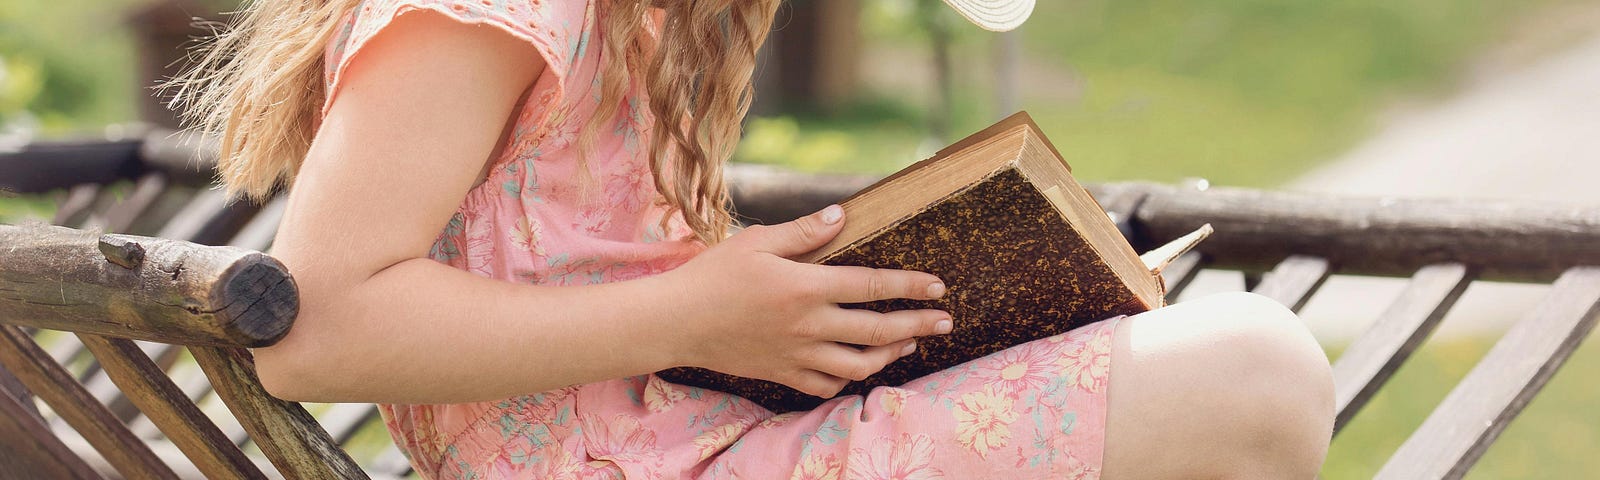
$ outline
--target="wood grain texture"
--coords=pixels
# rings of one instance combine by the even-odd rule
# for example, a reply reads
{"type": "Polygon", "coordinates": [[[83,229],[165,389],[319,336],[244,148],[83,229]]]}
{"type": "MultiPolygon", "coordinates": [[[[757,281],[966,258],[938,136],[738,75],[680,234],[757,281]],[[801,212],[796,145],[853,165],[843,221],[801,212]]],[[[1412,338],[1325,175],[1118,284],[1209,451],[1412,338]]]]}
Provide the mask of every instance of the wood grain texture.
{"type": "Polygon", "coordinates": [[[366,475],[303,407],[296,403],[283,401],[270,396],[261,386],[255,371],[252,357],[244,349],[198,346],[189,348],[197,362],[206,372],[219,396],[248,431],[261,450],[285,477],[291,479],[366,479],[366,475]]]}
{"type": "Polygon", "coordinates": [[[1448,395],[1385,465],[1375,478],[1400,480],[1461,478],[1555,373],[1593,328],[1600,317],[1600,267],[1574,267],[1558,278],[1545,299],[1509,330],[1448,395]]]}
{"type": "Polygon", "coordinates": [[[100,362],[105,373],[125,395],[152,422],[203,472],[210,478],[242,478],[253,479],[266,478],[245,456],[238,448],[228,441],[216,427],[165,374],[161,367],[147,357],[142,349],[131,340],[85,335],[78,336],[100,362]]]}
{"type": "Polygon", "coordinates": [[[104,260],[95,237],[84,232],[60,227],[0,225],[0,304],[0,318],[18,325],[180,344],[226,345],[259,347],[273,344],[287,331],[298,308],[297,292],[287,270],[280,262],[258,252],[230,247],[204,247],[181,241],[127,236],[145,249],[145,259],[138,269],[127,269],[104,260]]]}
{"type": "Polygon", "coordinates": [[[1408,276],[1425,265],[1458,262],[1481,267],[1480,279],[1549,282],[1571,265],[1600,264],[1600,208],[1570,205],[1466,200],[1348,197],[1214,187],[1200,191],[1147,183],[1150,194],[1137,212],[1137,221],[1146,239],[1175,238],[1209,221],[1217,232],[1198,249],[1212,258],[1218,268],[1262,271],[1293,254],[1326,258],[1344,273],[1368,275],[1408,276]]]}
{"type": "Polygon", "coordinates": [[[43,422],[43,418],[34,401],[34,396],[24,383],[6,368],[4,364],[0,361],[0,395],[8,395],[15,399],[33,416],[43,422]]]}
{"type": "Polygon", "coordinates": [[[1253,292],[1270,298],[1297,312],[1308,302],[1314,292],[1324,283],[1331,273],[1330,266],[1327,260],[1321,258],[1303,255],[1291,255],[1263,276],[1259,284],[1249,289],[1253,292]]]}
{"type": "Polygon", "coordinates": [[[13,479],[54,479],[85,480],[102,478],[98,473],[51,432],[48,426],[30,414],[27,408],[10,395],[0,395],[0,478],[13,479]]]}
{"type": "Polygon", "coordinates": [[[176,479],[176,475],[141,441],[134,435],[104,406],[100,403],[28,336],[17,327],[9,325],[0,325],[0,362],[6,365],[46,403],[90,444],[122,475],[129,478],[176,479]]]}
{"type": "Polygon", "coordinates": [[[1335,382],[1336,404],[1335,435],[1341,430],[1431,333],[1471,283],[1473,276],[1469,268],[1460,263],[1429,265],[1420,269],[1397,298],[1364,333],[1350,344],[1332,367],[1335,382]]]}

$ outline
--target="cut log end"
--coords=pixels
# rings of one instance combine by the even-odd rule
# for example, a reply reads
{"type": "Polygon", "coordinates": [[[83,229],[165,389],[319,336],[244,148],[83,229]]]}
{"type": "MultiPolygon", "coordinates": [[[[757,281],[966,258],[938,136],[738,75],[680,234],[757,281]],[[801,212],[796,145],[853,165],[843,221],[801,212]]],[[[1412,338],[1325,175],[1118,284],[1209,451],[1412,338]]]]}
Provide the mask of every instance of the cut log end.
{"type": "Polygon", "coordinates": [[[215,312],[221,325],[228,325],[228,333],[241,345],[252,348],[269,346],[276,343],[288,332],[298,312],[298,293],[296,285],[285,266],[269,256],[257,253],[241,259],[228,269],[214,286],[213,298],[219,300],[222,308],[215,312]]]}

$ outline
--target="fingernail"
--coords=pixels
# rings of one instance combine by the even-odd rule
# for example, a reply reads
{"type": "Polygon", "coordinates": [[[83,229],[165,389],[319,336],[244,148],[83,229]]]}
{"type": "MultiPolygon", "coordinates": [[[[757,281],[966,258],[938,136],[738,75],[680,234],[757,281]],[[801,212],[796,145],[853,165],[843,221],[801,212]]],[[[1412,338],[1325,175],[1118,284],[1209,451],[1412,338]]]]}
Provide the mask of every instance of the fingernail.
{"type": "Polygon", "coordinates": [[[950,333],[953,329],[953,324],[952,320],[948,319],[944,319],[937,322],[935,326],[935,331],[940,334],[946,334],[950,333]]]}
{"type": "Polygon", "coordinates": [[[899,355],[904,356],[908,355],[912,353],[916,350],[916,341],[909,342],[901,351],[899,355]]]}
{"type": "Polygon", "coordinates": [[[943,296],[946,291],[946,286],[941,282],[936,282],[931,284],[927,288],[927,293],[930,298],[939,298],[943,296]]]}
{"type": "Polygon", "coordinates": [[[829,206],[822,210],[821,215],[822,221],[827,224],[835,224],[841,219],[843,214],[842,209],[839,205],[835,204],[829,206]]]}

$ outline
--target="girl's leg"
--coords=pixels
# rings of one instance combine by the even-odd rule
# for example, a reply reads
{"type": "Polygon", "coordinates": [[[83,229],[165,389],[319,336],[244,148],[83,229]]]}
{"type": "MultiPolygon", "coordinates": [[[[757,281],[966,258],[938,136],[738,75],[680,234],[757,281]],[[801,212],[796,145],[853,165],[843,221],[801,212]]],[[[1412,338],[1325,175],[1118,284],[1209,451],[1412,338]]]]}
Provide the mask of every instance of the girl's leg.
{"type": "Polygon", "coordinates": [[[1327,358],[1297,317],[1271,299],[1241,292],[1209,296],[1125,319],[1117,327],[1112,355],[1103,473],[1105,479],[1250,478],[1273,479],[1314,478],[1323,461],[1330,440],[1334,415],[1332,378],[1327,358]]]}

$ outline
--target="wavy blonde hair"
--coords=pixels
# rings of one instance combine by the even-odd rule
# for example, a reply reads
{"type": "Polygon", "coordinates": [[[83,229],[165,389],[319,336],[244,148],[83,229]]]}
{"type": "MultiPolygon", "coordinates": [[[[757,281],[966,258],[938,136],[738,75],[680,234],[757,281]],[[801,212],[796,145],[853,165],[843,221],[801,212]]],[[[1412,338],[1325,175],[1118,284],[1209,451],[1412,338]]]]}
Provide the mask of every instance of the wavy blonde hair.
{"type": "MultiPolygon", "coordinates": [[[[613,120],[630,86],[643,81],[653,122],[649,155],[655,184],[673,212],[680,212],[699,240],[712,245],[724,237],[732,220],[723,169],[741,134],[741,121],[753,99],[752,76],[757,51],[766,38],[779,0],[595,0],[602,12],[602,91],[600,107],[580,132],[580,148],[589,151],[596,131],[613,120]]],[[[291,184],[311,143],[324,97],[324,48],[337,32],[340,19],[361,0],[252,0],[194,54],[192,67],[164,86],[175,91],[171,106],[179,110],[190,127],[220,140],[216,177],[230,195],[263,200],[281,185],[291,184]]]]}

